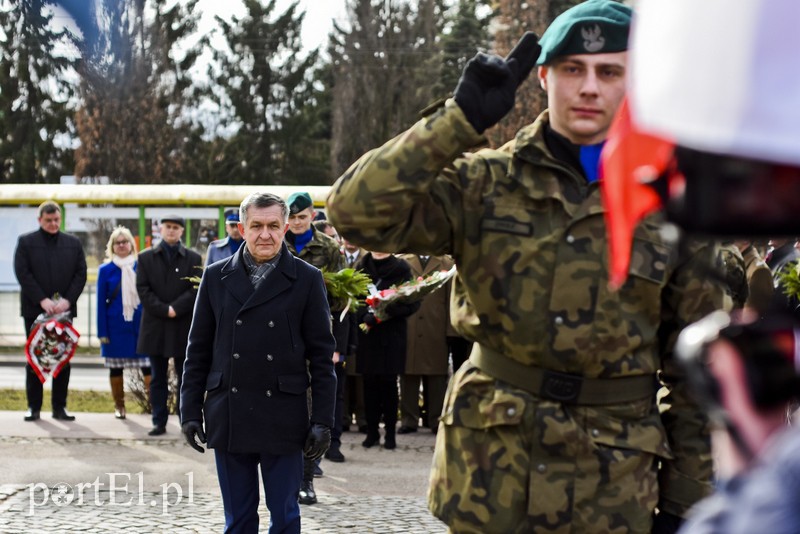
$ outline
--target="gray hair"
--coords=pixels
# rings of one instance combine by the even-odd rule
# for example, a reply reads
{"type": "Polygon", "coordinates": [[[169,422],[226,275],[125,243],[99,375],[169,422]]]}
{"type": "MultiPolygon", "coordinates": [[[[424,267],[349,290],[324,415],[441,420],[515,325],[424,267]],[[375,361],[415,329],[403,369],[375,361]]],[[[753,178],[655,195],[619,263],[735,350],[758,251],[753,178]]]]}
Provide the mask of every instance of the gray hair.
{"type": "Polygon", "coordinates": [[[285,201],[280,197],[270,193],[264,193],[256,192],[247,196],[242,202],[239,209],[240,220],[242,225],[246,227],[246,220],[247,212],[250,207],[261,208],[266,208],[275,205],[280,206],[282,216],[284,224],[288,221],[289,209],[285,201]]]}

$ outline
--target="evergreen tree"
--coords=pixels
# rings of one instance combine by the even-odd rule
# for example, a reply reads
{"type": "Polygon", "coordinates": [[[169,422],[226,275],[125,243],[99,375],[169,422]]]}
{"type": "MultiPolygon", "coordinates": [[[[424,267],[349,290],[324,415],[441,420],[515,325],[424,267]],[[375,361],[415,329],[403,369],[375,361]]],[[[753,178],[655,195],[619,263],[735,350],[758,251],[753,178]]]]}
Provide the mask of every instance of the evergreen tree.
{"type": "Polygon", "coordinates": [[[480,8],[488,6],[484,0],[459,0],[455,6],[453,15],[449,18],[446,30],[441,37],[442,57],[442,65],[439,85],[436,93],[447,97],[453,92],[468,60],[480,51],[487,52],[491,47],[488,25],[491,13],[482,16],[479,12],[480,8]]]}
{"type": "Polygon", "coordinates": [[[329,173],[324,162],[325,127],[321,120],[321,88],[315,85],[315,68],[320,54],[317,49],[302,57],[300,35],[304,12],[298,12],[297,2],[293,3],[282,13],[275,15],[275,0],[244,0],[246,16],[231,18],[230,22],[217,17],[228,50],[216,50],[213,57],[220,68],[209,70],[216,85],[214,90],[217,101],[221,103],[224,129],[235,131],[231,136],[214,140],[211,158],[211,173],[216,181],[247,184],[252,183],[284,184],[293,183],[318,183],[327,181],[329,173]]]}
{"type": "MultiPolygon", "coordinates": [[[[527,30],[534,31],[540,36],[560,13],[583,0],[529,0],[525,3],[514,0],[497,0],[494,38],[494,53],[505,57],[527,30]]],[[[546,95],[539,85],[535,68],[527,79],[517,90],[514,109],[497,125],[487,130],[486,134],[492,146],[498,146],[515,137],[518,130],[524,126],[533,122],[540,112],[546,108],[546,95]]]]}
{"type": "Polygon", "coordinates": [[[335,23],[329,46],[333,72],[332,144],[331,157],[334,174],[338,176],[357,158],[366,151],[379,145],[406,128],[416,120],[418,112],[433,100],[440,73],[441,56],[438,39],[443,25],[443,3],[439,0],[421,0],[414,3],[404,0],[347,0],[348,28],[335,23]]]}
{"type": "Polygon", "coordinates": [[[58,182],[59,176],[71,172],[73,151],[67,146],[71,130],[69,100],[74,93],[74,88],[67,80],[67,74],[73,70],[77,52],[66,30],[55,30],[52,25],[53,15],[46,0],[1,0],[0,5],[0,132],[0,170],[3,182],[21,183],[25,182],[42,183],[58,182]]]}
{"type": "Polygon", "coordinates": [[[186,146],[193,138],[190,120],[186,115],[192,92],[192,83],[189,71],[197,60],[206,41],[200,38],[194,46],[181,46],[196,31],[199,15],[196,11],[197,0],[171,4],[166,0],[122,0],[104,2],[100,10],[105,27],[93,47],[85,56],[80,69],[82,104],[76,116],[77,129],[81,144],[76,151],[75,174],[81,177],[109,176],[113,183],[173,183],[194,180],[195,165],[187,159],[186,146]]]}

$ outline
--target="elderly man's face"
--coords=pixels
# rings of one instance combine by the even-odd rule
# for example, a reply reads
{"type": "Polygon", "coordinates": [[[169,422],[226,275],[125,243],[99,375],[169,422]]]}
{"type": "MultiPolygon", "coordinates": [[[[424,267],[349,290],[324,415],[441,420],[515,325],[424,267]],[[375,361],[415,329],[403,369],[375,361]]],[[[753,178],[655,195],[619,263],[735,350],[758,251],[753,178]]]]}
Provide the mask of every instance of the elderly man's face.
{"type": "Polygon", "coordinates": [[[293,234],[298,235],[306,233],[310,228],[316,212],[310,207],[289,216],[289,229],[293,234]]]}
{"type": "Polygon", "coordinates": [[[257,262],[262,263],[273,258],[280,252],[282,243],[288,226],[283,217],[281,206],[274,205],[261,208],[252,207],[248,208],[244,224],[239,223],[239,229],[244,238],[249,253],[257,262]]]}
{"type": "Polygon", "coordinates": [[[615,113],[625,95],[625,78],[627,58],[627,52],[572,55],[557,58],[552,64],[539,67],[538,74],[541,85],[547,92],[550,123],[554,130],[576,144],[588,145],[602,142],[606,137],[615,113]]]}

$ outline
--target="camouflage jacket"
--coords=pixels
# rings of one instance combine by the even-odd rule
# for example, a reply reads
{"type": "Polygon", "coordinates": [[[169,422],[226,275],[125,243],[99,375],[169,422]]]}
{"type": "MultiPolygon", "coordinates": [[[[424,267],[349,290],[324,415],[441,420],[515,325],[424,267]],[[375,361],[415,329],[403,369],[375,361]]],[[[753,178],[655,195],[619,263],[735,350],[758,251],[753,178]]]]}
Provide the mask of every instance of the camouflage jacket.
{"type": "MultiPolygon", "coordinates": [[[[294,256],[299,258],[319,269],[331,272],[337,272],[345,267],[345,261],[338,244],[335,240],[317,229],[312,225],[313,237],[303,248],[299,254],[294,246],[294,234],[287,233],[285,241],[289,250],[294,256]]],[[[339,311],[344,308],[344,304],[331,302],[331,298],[329,296],[329,304],[332,311],[339,311]]]]}
{"type": "MultiPolygon", "coordinates": [[[[606,229],[599,187],[550,154],[543,137],[547,111],[502,148],[463,153],[482,141],[452,99],[445,106],[386,144],[362,156],[334,185],[327,200],[327,213],[338,231],[351,241],[367,248],[454,257],[459,270],[450,308],[454,325],[462,335],[524,364],[589,377],[611,378],[666,371],[663,376],[676,377],[681,373],[672,362],[671,348],[681,327],[724,305],[724,289],[703,271],[714,262],[715,246],[693,243],[690,256],[679,258],[676,246],[666,240],[661,215],[650,216],[636,228],[628,280],[618,292],[609,290],[606,229]]],[[[679,514],[709,491],[711,471],[707,418],[689,399],[682,382],[674,382],[661,401],[662,415],[633,416],[623,407],[574,407],[574,417],[591,422],[614,420],[613,441],[672,460],[663,463],[660,475],[661,508],[679,514]]]]}

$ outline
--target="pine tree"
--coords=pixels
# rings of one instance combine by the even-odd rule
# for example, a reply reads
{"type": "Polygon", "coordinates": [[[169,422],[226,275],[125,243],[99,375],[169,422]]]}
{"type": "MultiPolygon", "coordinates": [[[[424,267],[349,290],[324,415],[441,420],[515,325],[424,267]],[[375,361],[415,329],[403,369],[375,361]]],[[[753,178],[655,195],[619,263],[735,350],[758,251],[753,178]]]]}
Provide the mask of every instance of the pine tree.
{"type": "Polygon", "coordinates": [[[438,39],[443,23],[443,3],[438,0],[421,0],[415,3],[399,0],[348,0],[349,27],[335,24],[329,47],[333,72],[332,144],[331,157],[334,174],[338,176],[357,158],[366,151],[379,145],[406,128],[416,120],[418,112],[432,101],[439,78],[441,59],[438,39]]]}
{"type": "Polygon", "coordinates": [[[303,56],[300,34],[304,13],[299,11],[297,2],[290,5],[283,13],[275,14],[275,0],[244,0],[246,16],[231,18],[230,22],[216,17],[228,49],[215,51],[214,58],[219,67],[211,72],[216,86],[215,95],[222,108],[221,113],[223,129],[236,131],[232,135],[214,140],[210,162],[213,179],[230,183],[269,183],[274,184],[326,182],[329,174],[322,156],[325,152],[325,127],[321,120],[319,107],[322,97],[314,81],[319,52],[315,50],[303,56]]]}
{"type": "Polygon", "coordinates": [[[75,116],[81,144],[76,151],[75,174],[81,177],[108,176],[113,183],[173,183],[193,180],[194,164],[187,159],[186,145],[193,137],[189,119],[185,116],[192,92],[190,70],[197,60],[206,41],[201,38],[193,47],[179,47],[181,43],[196,31],[199,15],[196,11],[197,0],[172,4],[166,0],[124,0],[104,2],[101,12],[108,30],[100,34],[94,49],[83,61],[80,69],[82,105],[75,116]]]}
{"type": "Polygon", "coordinates": [[[441,37],[442,57],[440,83],[437,88],[437,93],[444,97],[452,94],[467,63],[477,52],[487,52],[491,47],[488,23],[491,13],[483,16],[479,13],[480,8],[488,6],[484,0],[459,0],[454,7],[454,12],[449,18],[446,30],[441,37]]]}
{"type": "Polygon", "coordinates": [[[72,84],[67,81],[67,74],[73,70],[77,51],[66,30],[56,30],[53,26],[53,15],[45,0],[3,0],[0,4],[0,132],[0,171],[3,182],[26,182],[43,183],[58,182],[59,176],[71,172],[72,153],[67,143],[72,130],[70,119],[71,112],[69,101],[74,92],[72,84]]]}

